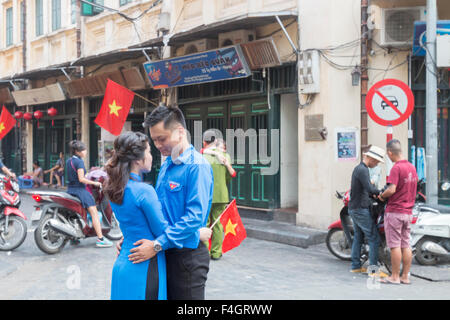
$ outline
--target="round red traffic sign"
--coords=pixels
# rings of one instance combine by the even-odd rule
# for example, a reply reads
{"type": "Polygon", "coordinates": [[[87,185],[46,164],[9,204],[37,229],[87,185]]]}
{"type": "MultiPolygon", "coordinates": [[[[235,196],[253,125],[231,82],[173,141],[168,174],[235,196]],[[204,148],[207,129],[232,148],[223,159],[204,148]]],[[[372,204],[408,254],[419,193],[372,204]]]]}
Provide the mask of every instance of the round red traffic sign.
{"type": "Polygon", "coordinates": [[[414,97],[412,92],[408,85],[401,81],[396,79],[386,79],[378,82],[373,85],[368,92],[366,98],[366,109],[371,119],[377,123],[384,126],[394,126],[399,124],[408,119],[412,113],[414,108],[414,97]]]}

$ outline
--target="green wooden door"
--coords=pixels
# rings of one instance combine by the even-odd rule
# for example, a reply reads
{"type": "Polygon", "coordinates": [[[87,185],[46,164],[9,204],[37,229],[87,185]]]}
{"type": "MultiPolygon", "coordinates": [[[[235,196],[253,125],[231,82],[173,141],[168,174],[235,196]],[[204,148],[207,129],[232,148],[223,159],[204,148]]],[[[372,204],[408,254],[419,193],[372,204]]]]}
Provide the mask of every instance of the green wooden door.
{"type": "MultiPolygon", "coordinates": [[[[276,108],[270,109],[266,99],[246,99],[212,103],[181,106],[186,118],[187,129],[193,137],[195,131],[194,125],[196,120],[202,122],[202,132],[212,128],[220,130],[229,147],[231,142],[226,139],[233,138],[233,150],[228,150],[233,160],[233,167],[236,171],[237,175],[231,182],[229,187],[230,197],[235,198],[239,205],[261,208],[274,208],[279,207],[279,173],[272,175],[261,175],[261,169],[270,166],[261,163],[259,155],[261,150],[259,148],[259,129],[268,129],[267,141],[270,142],[270,129],[279,129],[279,123],[272,121],[278,117],[271,114],[277,112],[276,108]],[[245,143],[244,152],[239,152],[239,143],[245,143]],[[227,137],[227,129],[232,129],[228,133],[227,137]]],[[[269,145],[268,152],[272,152],[269,145]]]]}

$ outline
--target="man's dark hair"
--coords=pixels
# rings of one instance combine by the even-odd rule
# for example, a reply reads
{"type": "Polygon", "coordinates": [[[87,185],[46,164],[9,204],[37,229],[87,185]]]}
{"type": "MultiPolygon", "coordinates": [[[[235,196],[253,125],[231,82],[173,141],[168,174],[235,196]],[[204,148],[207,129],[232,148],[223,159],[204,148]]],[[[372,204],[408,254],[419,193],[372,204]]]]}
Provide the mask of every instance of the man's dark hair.
{"type": "Polygon", "coordinates": [[[396,139],[393,139],[389,141],[386,146],[387,151],[389,151],[396,155],[400,154],[401,152],[401,145],[400,141],[396,139]]]}
{"type": "Polygon", "coordinates": [[[204,132],[203,137],[203,141],[209,144],[213,143],[219,136],[221,137],[220,131],[218,134],[217,130],[213,129],[208,129],[208,130],[204,132]]]}
{"type": "Polygon", "coordinates": [[[143,124],[145,128],[150,128],[156,125],[162,121],[164,122],[164,128],[167,129],[171,127],[176,123],[181,124],[186,130],[186,124],[184,116],[181,110],[177,107],[168,107],[164,105],[160,105],[148,115],[143,124]]]}

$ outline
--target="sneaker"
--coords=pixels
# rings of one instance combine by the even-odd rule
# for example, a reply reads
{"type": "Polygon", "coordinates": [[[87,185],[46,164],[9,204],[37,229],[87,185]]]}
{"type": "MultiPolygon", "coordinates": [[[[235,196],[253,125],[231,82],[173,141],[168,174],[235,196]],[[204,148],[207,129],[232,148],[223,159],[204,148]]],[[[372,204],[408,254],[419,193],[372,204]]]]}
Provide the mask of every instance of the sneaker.
{"type": "Polygon", "coordinates": [[[379,271],[375,273],[368,274],[369,277],[375,277],[373,276],[380,278],[385,278],[389,276],[389,275],[383,272],[383,271],[379,271]]]}
{"type": "Polygon", "coordinates": [[[101,240],[98,238],[97,237],[96,246],[99,247],[110,247],[114,244],[105,237],[103,237],[103,240],[101,240]]]}
{"type": "Polygon", "coordinates": [[[367,269],[365,268],[359,268],[357,269],[353,269],[349,272],[356,273],[367,273],[367,269]]]}

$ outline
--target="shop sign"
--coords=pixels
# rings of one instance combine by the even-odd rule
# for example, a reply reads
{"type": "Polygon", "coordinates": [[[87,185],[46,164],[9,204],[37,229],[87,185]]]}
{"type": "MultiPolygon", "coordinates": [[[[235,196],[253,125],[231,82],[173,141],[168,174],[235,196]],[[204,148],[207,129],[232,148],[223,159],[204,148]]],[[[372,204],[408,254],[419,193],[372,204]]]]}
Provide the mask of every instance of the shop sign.
{"type": "Polygon", "coordinates": [[[154,89],[158,89],[198,84],[240,78],[244,78],[250,76],[251,72],[249,68],[239,45],[227,47],[190,55],[152,62],[144,63],[144,68],[154,89]]]}

